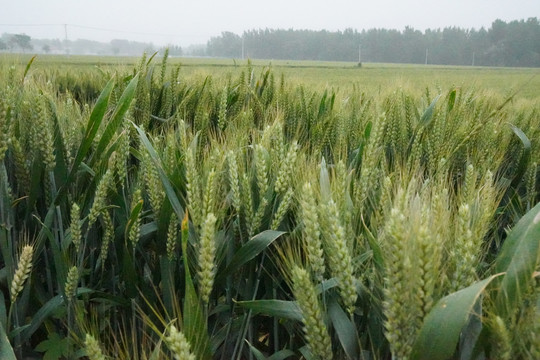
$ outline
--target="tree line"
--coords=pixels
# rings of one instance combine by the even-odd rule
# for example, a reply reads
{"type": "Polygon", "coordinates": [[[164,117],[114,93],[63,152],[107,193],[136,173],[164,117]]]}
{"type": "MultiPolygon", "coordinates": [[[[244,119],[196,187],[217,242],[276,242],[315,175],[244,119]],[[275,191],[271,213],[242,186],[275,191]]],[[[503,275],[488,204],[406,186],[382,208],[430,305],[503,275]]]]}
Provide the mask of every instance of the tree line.
{"type": "Polygon", "coordinates": [[[353,29],[335,32],[306,30],[262,29],[245,31],[241,36],[228,31],[208,40],[205,55],[218,57],[305,60],[382,62],[397,63],[422,63],[448,65],[540,67],[540,21],[534,17],[526,20],[518,20],[507,22],[500,20],[494,21],[489,29],[466,29],[455,27],[446,27],[442,29],[429,29],[423,32],[407,26],[403,31],[388,29],[374,29],[358,31],[353,29]]]}
{"type": "Polygon", "coordinates": [[[163,52],[168,47],[170,56],[179,56],[183,55],[183,49],[179,46],[173,45],[169,45],[165,47],[158,47],[151,43],[136,41],[130,41],[122,39],[114,39],[109,42],[102,42],[85,39],[68,40],[52,39],[35,39],[25,34],[15,34],[5,33],[0,36],[0,52],[26,52],[49,54],[66,54],[89,55],[106,55],[129,56],[140,56],[144,53],[153,53],[157,51],[163,52]]]}

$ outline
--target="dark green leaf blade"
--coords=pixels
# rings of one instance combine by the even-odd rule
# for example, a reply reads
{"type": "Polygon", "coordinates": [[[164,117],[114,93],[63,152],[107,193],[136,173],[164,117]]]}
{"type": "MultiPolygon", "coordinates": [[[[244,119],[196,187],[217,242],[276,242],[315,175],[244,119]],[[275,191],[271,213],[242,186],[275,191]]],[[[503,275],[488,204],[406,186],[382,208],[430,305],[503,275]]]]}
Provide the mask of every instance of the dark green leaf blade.
{"type": "Polygon", "coordinates": [[[133,123],[132,124],[138,132],[142,142],[151,158],[158,171],[159,176],[164,188],[166,194],[172,207],[175,212],[178,219],[184,218],[184,210],[163,168],[162,163],[157,153],[150,142],[144,131],[139,127],[133,123]]]}
{"type": "Polygon", "coordinates": [[[513,125],[511,125],[512,130],[520,140],[523,146],[523,151],[520,158],[516,171],[511,184],[511,188],[517,188],[523,177],[527,169],[531,154],[531,142],[523,131],[519,128],[513,125]]]}
{"type": "MultiPolygon", "coordinates": [[[[66,303],[62,295],[57,295],[45,303],[33,316],[29,326],[24,329],[21,334],[21,341],[24,342],[30,339],[31,336],[37,331],[44,321],[62,306],[66,303]]],[[[92,293],[93,290],[86,288],[78,288],[76,292],[78,296],[85,294],[92,293]]]]}
{"type": "Polygon", "coordinates": [[[63,185],[60,189],[55,200],[56,205],[60,203],[62,198],[67,192],[68,187],[75,177],[83,160],[92,146],[94,139],[101,124],[108,106],[110,96],[115,84],[115,79],[111,78],[106,85],[99,96],[89,118],[85,133],[74,160],[70,171],[63,185]]]}
{"type": "Polygon", "coordinates": [[[359,346],[358,337],[355,325],[343,310],[335,298],[329,302],[328,309],[329,317],[345,353],[349,359],[357,359],[359,355],[359,346]]]}
{"type": "Polygon", "coordinates": [[[105,153],[105,150],[114,136],[118,128],[121,124],[125,114],[129,108],[134,97],[139,77],[138,73],[130,82],[122,94],[114,111],[99,141],[90,164],[91,166],[96,161],[98,157],[105,153]]]}
{"type": "Polygon", "coordinates": [[[251,310],[255,313],[259,313],[277,317],[282,318],[289,319],[297,321],[302,321],[302,315],[300,309],[295,301],[291,301],[279,300],[272,299],[270,300],[263,300],[241,301],[237,302],[238,305],[246,308],[251,310]]]}
{"type": "Polygon", "coordinates": [[[503,317],[511,312],[515,308],[522,297],[523,292],[527,289],[534,280],[533,274],[538,265],[540,249],[540,202],[519,220],[519,221],[507,237],[497,258],[495,268],[497,272],[505,272],[506,274],[502,279],[496,299],[496,303],[499,316],[503,317]]]}
{"type": "Polygon", "coordinates": [[[37,56],[38,55],[34,55],[29,61],[26,66],[23,75],[23,82],[26,77],[30,69],[30,68],[37,56]]]}
{"type": "Polygon", "coordinates": [[[428,126],[433,118],[435,107],[441,95],[439,95],[435,97],[435,98],[431,103],[422,116],[419,123],[419,126],[424,127],[428,126]]]}
{"type": "Polygon", "coordinates": [[[450,113],[453,109],[455,105],[456,99],[456,94],[457,90],[455,89],[454,89],[449,93],[448,97],[447,108],[447,113],[450,113]]]}
{"type": "Polygon", "coordinates": [[[287,349],[283,349],[275,353],[267,359],[270,360],[282,360],[295,355],[295,353],[291,350],[287,349]]]}
{"type": "Polygon", "coordinates": [[[461,331],[467,322],[472,313],[473,308],[482,293],[492,280],[502,274],[498,274],[478,282],[466,288],[451,294],[441,299],[424,319],[424,323],[418,335],[413,348],[411,359],[442,360],[448,359],[452,357],[456,349],[461,331]]]}
{"type": "Polygon", "coordinates": [[[0,359],[5,360],[17,360],[12,347],[8,339],[3,325],[0,322],[0,359]]]}
{"type": "Polygon", "coordinates": [[[255,257],[282,235],[286,233],[282,231],[266,230],[256,235],[237,251],[224,271],[219,273],[216,278],[215,282],[219,283],[229,275],[240,269],[243,265],[255,257]]]}
{"type": "Polygon", "coordinates": [[[267,358],[255,347],[246,339],[245,340],[245,341],[248,345],[252,354],[254,355],[257,360],[267,360],[267,358]]]}

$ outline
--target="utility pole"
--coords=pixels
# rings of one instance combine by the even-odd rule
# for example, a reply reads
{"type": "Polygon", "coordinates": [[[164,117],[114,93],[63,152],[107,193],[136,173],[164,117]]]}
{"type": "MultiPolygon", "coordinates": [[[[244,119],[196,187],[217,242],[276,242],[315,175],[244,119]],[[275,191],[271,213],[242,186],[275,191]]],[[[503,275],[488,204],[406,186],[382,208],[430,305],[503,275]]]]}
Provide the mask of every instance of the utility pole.
{"type": "Polygon", "coordinates": [[[429,52],[427,47],[426,49],[425,60],[425,65],[429,64],[428,63],[428,56],[429,52]]]}
{"type": "Polygon", "coordinates": [[[69,55],[68,40],[67,24],[64,24],[65,41],[65,47],[66,55],[70,56],[69,55]]]}
{"type": "Polygon", "coordinates": [[[244,34],[242,34],[242,60],[244,60],[245,56],[245,47],[244,38],[244,34]]]}
{"type": "Polygon", "coordinates": [[[359,52],[358,59],[358,63],[361,63],[361,44],[359,44],[359,52]]]}

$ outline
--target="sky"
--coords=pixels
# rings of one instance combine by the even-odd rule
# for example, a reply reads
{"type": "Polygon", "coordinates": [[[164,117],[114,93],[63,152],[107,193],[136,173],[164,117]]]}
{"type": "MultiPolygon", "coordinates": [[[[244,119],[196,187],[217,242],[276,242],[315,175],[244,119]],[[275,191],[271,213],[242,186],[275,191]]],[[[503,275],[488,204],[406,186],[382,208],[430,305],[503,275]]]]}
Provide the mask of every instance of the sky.
{"type": "Polygon", "coordinates": [[[224,31],[230,31],[240,35],[244,30],[257,29],[287,29],[334,30],[383,28],[403,30],[407,26],[423,31],[451,26],[466,28],[488,28],[495,19],[507,21],[526,19],[532,17],[540,18],[540,0],[382,0],[363,1],[359,0],[196,0],[149,0],[0,0],[0,33],[25,33],[33,38],[76,39],[82,38],[107,42],[113,39],[123,39],[150,42],[156,45],[176,45],[205,44],[212,36],[218,36],[224,31]]]}

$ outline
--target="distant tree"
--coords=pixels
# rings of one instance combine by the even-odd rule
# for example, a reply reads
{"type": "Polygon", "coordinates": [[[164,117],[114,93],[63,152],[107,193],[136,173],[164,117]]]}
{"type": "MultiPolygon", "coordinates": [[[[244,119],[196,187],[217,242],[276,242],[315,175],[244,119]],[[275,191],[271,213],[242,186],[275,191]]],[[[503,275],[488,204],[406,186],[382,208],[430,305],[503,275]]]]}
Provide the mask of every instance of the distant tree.
{"type": "Polygon", "coordinates": [[[7,44],[4,42],[0,40],[0,51],[5,50],[8,48],[7,44]]]}
{"type": "Polygon", "coordinates": [[[12,41],[14,45],[15,45],[25,52],[27,50],[32,50],[33,48],[32,44],[31,43],[31,37],[25,34],[14,34],[11,39],[10,41],[12,41]]]}
{"type": "Polygon", "coordinates": [[[206,45],[206,55],[221,57],[239,57],[243,54],[249,58],[270,59],[350,61],[357,61],[361,48],[362,59],[367,62],[424,63],[427,59],[429,64],[455,65],[504,66],[525,66],[540,67],[540,21],[536,17],[523,20],[507,22],[495,19],[490,29],[481,28],[477,30],[452,27],[428,29],[424,33],[407,26],[403,31],[393,29],[371,29],[358,32],[352,29],[332,32],[328,31],[270,29],[248,30],[240,36],[230,32],[223,32],[220,36],[211,38],[206,45]]]}
{"type": "Polygon", "coordinates": [[[183,55],[183,51],[181,47],[176,45],[170,45],[168,46],[169,50],[169,55],[174,56],[181,56],[183,55]]]}
{"type": "Polygon", "coordinates": [[[48,44],[44,44],[42,47],[42,51],[46,53],[46,54],[50,53],[51,49],[49,45],[48,44]]]}
{"type": "Polygon", "coordinates": [[[130,42],[128,40],[120,39],[114,39],[110,41],[111,47],[111,51],[112,51],[114,55],[125,54],[129,53],[130,46],[130,42]]]}
{"type": "Polygon", "coordinates": [[[207,51],[209,55],[214,56],[228,57],[233,58],[237,58],[241,57],[242,53],[242,38],[234,33],[228,32],[222,32],[221,36],[217,37],[213,37],[208,41],[207,46],[207,51]]]}

